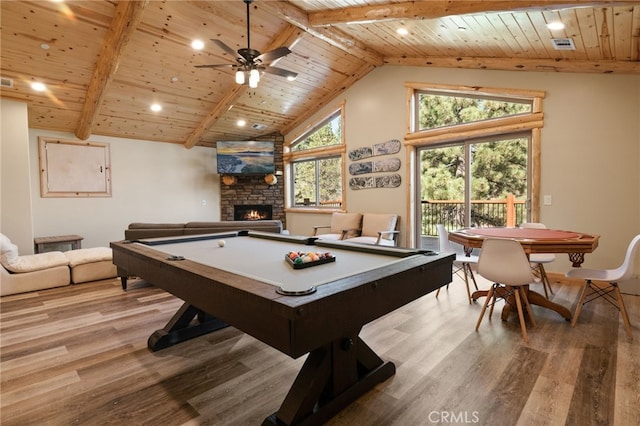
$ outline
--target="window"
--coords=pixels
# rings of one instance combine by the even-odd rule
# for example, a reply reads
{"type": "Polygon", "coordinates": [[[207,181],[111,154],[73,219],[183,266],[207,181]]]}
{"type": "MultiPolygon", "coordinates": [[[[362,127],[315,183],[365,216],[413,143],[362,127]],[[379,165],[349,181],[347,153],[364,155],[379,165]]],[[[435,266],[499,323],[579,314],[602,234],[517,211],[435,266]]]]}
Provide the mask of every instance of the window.
{"type": "Polygon", "coordinates": [[[435,225],[442,222],[448,230],[467,226],[514,226],[526,221],[538,221],[539,181],[540,129],[543,125],[541,107],[544,93],[533,91],[438,85],[420,85],[410,83],[411,108],[408,126],[410,132],[405,135],[405,143],[414,164],[412,203],[416,226],[413,234],[418,246],[426,242],[425,238],[437,235],[435,225]]]}
{"type": "Polygon", "coordinates": [[[417,110],[416,116],[417,120],[416,129],[421,130],[443,127],[466,123],[476,122],[496,118],[521,114],[531,113],[533,103],[529,100],[516,100],[512,99],[488,98],[484,96],[462,95],[432,91],[416,91],[417,100],[415,103],[417,110]]]}
{"type": "Polygon", "coordinates": [[[285,151],[284,158],[286,168],[290,177],[288,190],[290,207],[299,208],[319,208],[334,209],[343,207],[343,170],[345,147],[343,137],[343,105],[334,112],[293,140],[285,151]]]}

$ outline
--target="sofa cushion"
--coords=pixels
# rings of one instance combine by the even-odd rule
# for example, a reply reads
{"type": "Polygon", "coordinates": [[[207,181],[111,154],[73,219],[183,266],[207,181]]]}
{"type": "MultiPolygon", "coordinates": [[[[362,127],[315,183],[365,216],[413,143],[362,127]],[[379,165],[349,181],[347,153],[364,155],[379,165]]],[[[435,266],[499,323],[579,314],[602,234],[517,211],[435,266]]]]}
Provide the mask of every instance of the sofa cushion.
{"type": "Polygon", "coordinates": [[[185,227],[184,223],[132,223],[128,225],[128,229],[165,229],[176,228],[181,229],[185,227]]]}
{"type": "Polygon", "coordinates": [[[9,272],[20,273],[31,272],[59,266],[67,266],[70,262],[63,253],[58,251],[53,251],[38,254],[18,256],[11,262],[5,262],[5,256],[2,256],[2,264],[9,272]]]}
{"type": "Polygon", "coordinates": [[[111,260],[100,261],[81,264],[71,268],[71,281],[75,284],[101,280],[113,278],[117,276],[117,267],[113,264],[111,260]]]}
{"type": "Polygon", "coordinates": [[[25,273],[9,273],[4,267],[0,266],[0,296],[4,296],[58,287],[70,285],[70,268],[66,265],[25,273]]]}
{"type": "Polygon", "coordinates": [[[362,218],[362,214],[358,213],[336,213],[338,212],[332,214],[331,223],[330,233],[335,234],[341,235],[343,230],[352,230],[347,234],[348,238],[353,236],[358,235],[358,231],[354,231],[360,229],[361,225],[362,218]]]}
{"type": "Polygon", "coordinates": [[[10,239],[3,234],[0,233],[0,253],[2,264],[8,264],[12,263],[17,259],[18,255],[18,248],[15,244],[11,243],[10,239]]]}
{"type": "Polygon", "coordinates": [[[96,247],[94,248],[89,248],[72,250],[64,252],[64,254],[68,260],[69,264],[72,268],[78,265],[89,263],[104,261],[112,261],[112,252],[111,248],[103,247],[96,247]]]}
{"type": "MultiPolygon", "coordinates": [[[[379,231],[391,231],[395,229],[397,220],[397,215],[391,214],[372,214],[368,213],[363,216],[362,234],[360,235],[364,236],[377,237],[379,231]]],[[[392,240],[394,234],[388,233],[382,235],[382,239],[392,240]]]]}

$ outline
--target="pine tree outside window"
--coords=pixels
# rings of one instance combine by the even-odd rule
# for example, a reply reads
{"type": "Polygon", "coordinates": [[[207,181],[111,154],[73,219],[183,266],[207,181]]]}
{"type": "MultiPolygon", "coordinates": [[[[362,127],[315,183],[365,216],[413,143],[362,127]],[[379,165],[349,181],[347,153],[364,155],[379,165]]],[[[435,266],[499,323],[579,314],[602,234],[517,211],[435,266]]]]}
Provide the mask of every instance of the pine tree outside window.
{"type": "Polygon", "coordinates": [[[435,225],[441,222],[449,230],[467,226],[516,226],[525,221],[537,221],[539,216],[539,176],[540,130],[543,125],[542,104],[544,92],[524,90],[408,83],[411,107],[408,125],[409,131],[405,136],[405,144],[415,162],[415,174],[412,178],[415,190],[412,196],[417,226],[414,235],[418,242],[423,236],[436,236],[435,225]]]}
{"type": "Polygon", "coordinates": [[[343,168],[345,148],[343,137],[343,108],[342,106],[298,137],[285,148],[285,164],[289,174],[288,197],[288,207],[293,208],[318,209],[341,209],[344,204],[344,166],[343,168]]]}

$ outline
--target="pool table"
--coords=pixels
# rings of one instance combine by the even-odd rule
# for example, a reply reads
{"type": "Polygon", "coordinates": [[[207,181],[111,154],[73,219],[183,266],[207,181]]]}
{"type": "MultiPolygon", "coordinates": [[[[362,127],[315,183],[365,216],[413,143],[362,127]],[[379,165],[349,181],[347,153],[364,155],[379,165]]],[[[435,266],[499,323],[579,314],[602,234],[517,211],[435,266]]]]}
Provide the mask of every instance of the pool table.
{"type": "Polygon", "coordinates": [[[156,350],[231,325],[294,358],[309,354],[278,411],[265,418],[264,424],[321,424],[380,382],[395,374],[395,365],[382,359],[358,336],[364,325],[452,281],[453,254],[437,254],[427,250],[393,248],[343,242],[323,241],[307,237],[248,231],[226,233],[112,242],[113,260],[120,276],[138,276],[186,302],[164,328],[152,334],[148,342],[149,349],[156,350]],[[331,253],[324,261],[296,267],[286,257],[289,252],[331,253]]]}

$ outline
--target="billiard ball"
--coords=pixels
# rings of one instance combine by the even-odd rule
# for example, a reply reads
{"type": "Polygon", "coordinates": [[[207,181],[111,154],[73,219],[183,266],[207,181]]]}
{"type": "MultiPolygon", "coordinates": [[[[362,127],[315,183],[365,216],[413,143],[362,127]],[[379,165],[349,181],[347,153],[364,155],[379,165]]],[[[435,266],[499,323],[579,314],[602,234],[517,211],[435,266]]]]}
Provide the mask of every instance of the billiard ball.
{"type": "Polygon", "coordinates": [[[218,241],[218,246],[220,247],[224,247],[225,245],[225,240],[222,240],[222,239],[218,241]]]}

